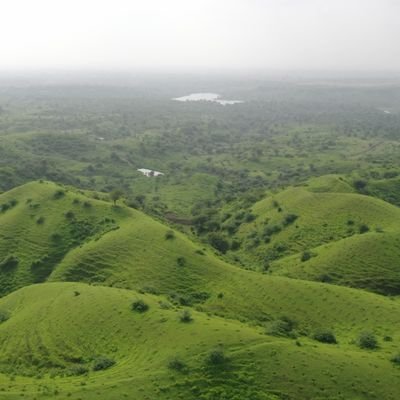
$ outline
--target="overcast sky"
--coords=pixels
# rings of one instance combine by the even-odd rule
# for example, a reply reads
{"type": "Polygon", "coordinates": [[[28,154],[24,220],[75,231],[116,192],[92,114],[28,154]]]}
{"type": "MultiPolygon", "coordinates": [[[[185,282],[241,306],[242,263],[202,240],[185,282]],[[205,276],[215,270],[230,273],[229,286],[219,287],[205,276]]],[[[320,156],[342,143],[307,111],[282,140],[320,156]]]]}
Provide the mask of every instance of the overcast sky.
{"type": "Polygon", "coordinates": [[[0,4],[0,69],[50,68],[127,69],[225,69],[261,69],[376,70],[400,70],[400,0],[2,0],[0,4]]]}

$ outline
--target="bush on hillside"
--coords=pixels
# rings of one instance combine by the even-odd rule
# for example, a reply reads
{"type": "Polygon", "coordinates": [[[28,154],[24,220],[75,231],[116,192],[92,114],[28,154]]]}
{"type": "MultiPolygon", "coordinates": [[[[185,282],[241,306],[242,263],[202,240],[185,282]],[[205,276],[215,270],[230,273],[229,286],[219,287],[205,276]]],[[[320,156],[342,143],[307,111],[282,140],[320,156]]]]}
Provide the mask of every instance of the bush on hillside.
{"type": "Polygon", "coordinates": [[[228,360],[224,352],[221,348],[218,348],[213,350],[207,355],[206,360],[206,364],[213,367],[217,366],[221,366],[225,364],[228,360]]]}
{"type": "Polygon", "coordinates": [[[313,335],[313,339],[323,343],[332,344],[336,344],[337,342],[335,335],[331,331],[327,330],[322,330],[317,332],[313,335]]]}
{"type": "Polygon", "coordinates": [[[183,372],[187,370],[187,366],[183,361],[178,358],[174,358],[168,362],[168,368],[179,372],[183,372]]]}
{"type": "Polygon", "coordinates": [[[361,234],[366,233],[370,230],[368,226],[369,225],[363,224],[361,225],[360,225],[359,229],[359,233],[361,234]]]}
{"type": "Polygon", "coordinates": [[[165,239],[167,240],[171,240],[175,238],[175,234],[174,231],[170,230],[168,230],[165,235],[165,239]]]}
{"type": "Polygon", "coordinates": [[[106,357],[102,356],[98,356],[100,357],[96,357],[93,361],[93,365],[92,367],[93,371],[98,371],[107,369],[115,365],[115,361],[106,357]]]}
{"type": "Polygon", "coordinates": [[[184,267],[186,264],[186,260],[185,258],[181,256],[182,257],[178,257],[177,260],[177,265],[180,267],[184,267]]]}
{"type": "Polygon", "coordinates": [[[295,321],[290,318],[285,316],[273,321],[268,325],[266,330],[266,334],[274,336],[292,337],[292,338],[296,337],[294,330],[297,325],[296,321],[295,321]]]}
{"type": "Polygon", "coordinates": [[[9,313],[6,311],[0,310],[0,323],[2,323],[8,320],[10,317],[9,313]]]}
{"type": "Polygon", "coordinates": [[[359,335],[357,342],[359,347],[363,349],[374,349],[378,348],[378,343],[377,339],[373,333],[369,332],[364,332],[359,335]]]}
{"type": "Polygon", "coordinates": [[[186,309],[181,313],[181,314],[179,318],[181,322],[185,323],[189,323],[193,321],[193,319],[190,311],[186,309]]]}
{"type": "Polygon", "coordinates": [[[297,220],[298,216],[295,214],[289,214],[284,217],[283,223],[285,226],[289,225],[293,223],[297,220]]]}
{"type": "Polygon", "coordinates": [[[135,301],[132,304],[132,310],[140,313],[144,313],[144,312],[148,311],[149,307],[143,300],[140,299],[135,301]]]}
{"type": "Polygon", "coordinates": [[[13,269],[17,267],[19,263],[19,258],[13,255],[9,255],[6,257],[1,261],[0,262],[0,270],[5,271],[7,271],[13,269]]]}
{"type": "Polygon", "coordinates": [[[40,225],[44,224],[45,220],[46,219],[42,216],[40,216],[36,221],[37,224],[40,225]]]}
{"type": "Polygon", "coordinates": [[[65,197],[65,191],[60,189],[61,190],[58,190],[54,193],[53,198],[55,199],[59,199],[63,197],[64,195],[65,197]]]}
{"type": "Polygon", "coordinates": [[[303,252],[300,259],[302,263],[303,262],[307,261],[312,258],[312,253],[309,251],[307,250],[303,252]]]}
{"type": "Polygon", "coordinates": [[[224,254],[229,250],[230,245],[228,241],[221,235],[217,233],[212,233],[208,235],[208,240],[210,244],[210,245],[219,251],[224,254]]]}
{"type": "Polygon", "coordinates": [[[400,367],[400,353],[397,354],[391,358],[391,362],[396,365],[399,365],[400,367]]]}

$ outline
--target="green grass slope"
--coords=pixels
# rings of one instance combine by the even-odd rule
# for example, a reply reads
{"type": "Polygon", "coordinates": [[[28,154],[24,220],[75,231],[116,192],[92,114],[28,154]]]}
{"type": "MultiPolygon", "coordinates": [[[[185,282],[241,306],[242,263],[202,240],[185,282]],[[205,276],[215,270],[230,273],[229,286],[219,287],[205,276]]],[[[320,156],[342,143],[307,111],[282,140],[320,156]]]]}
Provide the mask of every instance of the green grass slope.
{"type": "Polygon", "coordinates": [[[42,281],[73,281],[100,284],[168,296],[170,300],[178,304],[196,307],[200,310],[209,311],[229,318],[261,324],[286,315],[297,321],[305,329],[314,329],[320,327],[330,327],[347,333],[352,330],[348,321],[354,321],[354,332],[360,329],[381,329],[383,335],[399,321],[394,303],[370,294],[323,284],[268,276],[234,267],[219,259],[210,250],[203,250],[181,233],[174,232],[172,240],[165,238],[169,228],[138,211],[124,207],[112,207],[110,203],[88,198],[83,194],[65,190],[61,197],[53,197],[63,188],[50,183],[31,183],[1,196],[2,203],[16,199],[18,204],[3,213],[0,218],[9,222],[0,225],[4,243],[2,257],[6,259],[13,255],[19,260],[17,265],[7,266],[2,275],[3,282],[15,282],[14,289],[37,281],[31,278],[38,264],[30,260],[42,260],[50,274],[42,281]],[[39,204],[45,212],[46,220],[41,224],[37,224],[37,215],[43,215],[42,211],[31,211],[31,204],[39,204]],[[60,248],[65,250],[59,260],[47,264],[48,254],[58,253],[60,248]],[[76,236],[77,226],[92,227],[85,230],[86,235],[76,236]],[[17,237],[19,245],[12,248],[12,237],[17,237]],[[365,317],[364,308],[370,309],[371,319],[365,317]],[[66,214],[72,209],[74,218],[66,218],[66,214]],[[90,201],[91,207],[84,207],[90,201]],[[57,233],[56,241],[52,238],[57,233]],[[28,204],[26,198],[32,199],[28,204]]]}
{"type": "MultiPolygon", "coordinates": [[[[302,187],[290,188],[255,204],[251,211],[255,216],[254,221],[241,225],[233,238],[241,243],[240,249],[229,253],[249,266],[255,266],[273,273],[304,279],[323,280],[327,278],[330,282],[363,288],[386,294],[400,294],[400,271],[398,262],[400,255],[400,209],[379,199],[345,191],[346,184],[341,188],[342,192],[320,191],[330,189],[321,184],[316,185],[315,181],[310,183],[310,187],[302,187]],[[311,256],[311,260],[301,261],[305,251],[305,259],[311,256]]],[[[338,186],[332,185],[333,189],[337,191],[338,186]]],[[[333,179],[328,176],[327,184],[333,179]]]]}
{"type": "Polygon", "coordinates": [[[395,335],[392,342],[381,342],[380,350],[370,351],[363,350],[343,339],[336,345],[323,344],[303,337],[296,342],[289,338],[268,336],[259,328],[193,311],[191,323],[180,322],[181,309],[168,304],[162,297],[140,294],[133,291],[74,283],[47,283],[23,288],[1,299],[0,310],[9,317],[0,324],[0,397],[6,399],[26,398],[31,399],[57,398],[62,399],[119,399],[124,398],[147,399],[253,399],[257,400],[302,399],[395,399],[400,388],[400,370],[392,366],[389,359],[398,346],[399,336],[395,335]],[[131,304],[139,298],[149,306],[148,311],[141,313],[132,311],[131,304]],[[223,349],[223,361],[210,363],[209,356],[216,349],[223,349]],[[93,370],[101,356],[115,363],[101,370],[93,370]],[[176,360],[180,362],[183,369],[176,368],[176,360]],[[175,368],[169,368],[173,359],[175,368]]]}

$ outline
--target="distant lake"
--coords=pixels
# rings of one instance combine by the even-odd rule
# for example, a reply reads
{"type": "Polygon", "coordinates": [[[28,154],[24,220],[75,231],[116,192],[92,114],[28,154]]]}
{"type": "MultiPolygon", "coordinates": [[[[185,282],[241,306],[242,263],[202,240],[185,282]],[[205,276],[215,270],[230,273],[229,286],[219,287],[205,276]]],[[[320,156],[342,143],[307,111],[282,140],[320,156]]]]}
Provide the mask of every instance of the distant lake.
{"type": "Polygon", "coordinates": [[[172,99],[172,100],[184,102],[193,101],[205,101],[214,102],[223,105],[228,105],[244,103],[244,101],[240,100],[232,100],[222,99],[220,95],[215,93],[193,93],[191,94],[186,96],[175,98],[172,99]]]}

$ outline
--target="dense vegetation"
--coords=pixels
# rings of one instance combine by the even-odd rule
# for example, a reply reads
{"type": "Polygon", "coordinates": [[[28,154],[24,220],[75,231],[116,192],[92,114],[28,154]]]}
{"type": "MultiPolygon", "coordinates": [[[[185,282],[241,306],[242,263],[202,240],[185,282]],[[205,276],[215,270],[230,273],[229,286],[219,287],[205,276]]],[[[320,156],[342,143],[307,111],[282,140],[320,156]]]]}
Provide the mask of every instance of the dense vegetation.
{"type": "Polygon", "coordinates": [[[392,82],[295,82],[277,83],[263,79],[243,81],[211,78],[201,80],[156,78],[153,82],[131,82],[131,86],[0,86],[0,266],[0,399],[109,399],[298,400],[397,399],[400,388],[400,263],[400,86],[392,82]],[[179,103],[170,98],[211,89],[231,98],[243,99],[245,103],[226,106],[208,102],[179,103]],[[146,177],[138,169],[151,168],[165,175],[146,177]]]}

